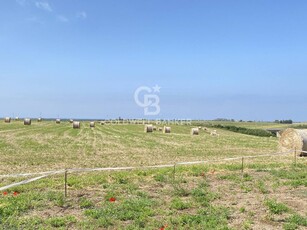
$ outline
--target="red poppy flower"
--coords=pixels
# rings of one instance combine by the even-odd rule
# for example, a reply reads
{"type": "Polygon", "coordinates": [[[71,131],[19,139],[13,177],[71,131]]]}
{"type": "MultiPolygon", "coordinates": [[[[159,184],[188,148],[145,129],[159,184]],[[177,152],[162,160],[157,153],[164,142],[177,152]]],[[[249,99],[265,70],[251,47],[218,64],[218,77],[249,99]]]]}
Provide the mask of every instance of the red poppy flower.
{"type": "Polygon", "coordinates": [[[164,229],[168,226],[166,225],[164,226],[163,226],[159,229],[162,230],[166,230],[164,229]]]}
{"type": "Polygon", "coordinates": [[[15,191],[13,194],[15,196],[17,196],[19,193],[15,191]]]}
{"type": "Polygon", "coordinates": [[[113,197],[112,197],[108,200],[111,202],[115,202],[117,200],[113,197]]]}
{"type": "Polygon", "coordinates": [[[3,192],[4,197],[5,196],[9,193],[5,191],[6,192],[3,192]]]}

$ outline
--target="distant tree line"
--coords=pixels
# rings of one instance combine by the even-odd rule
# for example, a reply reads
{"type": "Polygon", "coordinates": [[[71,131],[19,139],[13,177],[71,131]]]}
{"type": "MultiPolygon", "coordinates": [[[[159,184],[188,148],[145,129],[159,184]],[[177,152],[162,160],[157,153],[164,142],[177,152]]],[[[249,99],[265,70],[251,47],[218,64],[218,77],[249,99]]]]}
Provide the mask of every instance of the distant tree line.
{"type": "Polygon", "coordinates": [[[231,122],[235,122],[235,120],[233,119],[221,118],[217,118],[213,120],[216,121],[224,121],[231,122]]]}
{"type": "Polygon", "coordinates": [[[275,120],[275,123],[286,124],[291,124],[294,122],[290,119],[288,120],[275,120]]]}

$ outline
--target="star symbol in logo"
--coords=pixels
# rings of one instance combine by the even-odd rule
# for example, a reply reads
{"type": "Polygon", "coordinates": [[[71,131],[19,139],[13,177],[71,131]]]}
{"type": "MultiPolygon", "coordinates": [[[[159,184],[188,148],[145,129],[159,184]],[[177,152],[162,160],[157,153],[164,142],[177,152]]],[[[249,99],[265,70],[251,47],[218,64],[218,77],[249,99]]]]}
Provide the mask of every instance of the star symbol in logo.
{"type": "Polygon", "coordinates": [[[157,85],[156,85],[153,87],[154,93],[160,93],[160,91],[161,87],[157,85]]]}

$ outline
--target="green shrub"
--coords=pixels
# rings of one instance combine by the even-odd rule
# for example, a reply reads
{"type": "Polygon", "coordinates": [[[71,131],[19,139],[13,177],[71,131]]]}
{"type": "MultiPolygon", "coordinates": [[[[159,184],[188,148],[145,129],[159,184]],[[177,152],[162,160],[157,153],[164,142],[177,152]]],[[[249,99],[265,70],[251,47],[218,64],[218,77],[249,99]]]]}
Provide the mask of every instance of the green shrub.
{"type": "Polygon", "coordinates": [[[268,190],[266,185],[265,185],[264,181],[260,180],[258,180],[256,186],[257,184],[257,186],[261,193],[265,194],[269,193],[269,190],[268,190]]]}
{"type": "Polygon", "coordinates": [[[265,130],[261,129],[252,129],[241,127],[227,125],[223,125],[220,124],[216,125],[210,125],[211,127],[216,128],[222,129],[234,132],[250,135],[258,136],[262,137],[266,137],[275,136],[274,134],[265,130]]]}
{"type": "Polygon", "coordinates": [[[204,183],[201,183],[198,187],[192,190],[192,195],[196,201],[200,203],[203,207],[209,206],[211,201],[215,200],[218,196],[217,194],[213,193],[210,191],[209,190],[208,184],[204,183]]]}
{"type": "Polygon", "coordinates": [[[179,198],[174,198],[171,202],[171,207],[172,209],[181,210],[187,209],[191,206],[189,204],[184,202],[179,198]]]}
{"type": "Polygon", "coordinates": [[[94,203],[92,201],[85,198],[81,198],[79,202],[80,204],[80,208],[84,208],[85,209],[89,208],[94,207],[94,203]]]}
{"type": "Polygon", "coordinates": [[[159,174],[161,173],[154,175],[154,177],[155,181],[160,182],[166,182],[167,181],[167,177],[163,174],[159,174]]]}
{"type": "Polygon", "coordinates": [[[278,203],[276,200],[272,199],[267,199],[265,202],[265,204],[268,208],[271,213],[276,214],[281,214],[285,212],[288,212],[289,210],[289,209],[286,205],[282,203],[278,203]]]}
{"type": "Polygon", "coordinates": [[[287,222],[291,223],[295,225],[303,226],[307,227],[307,217],[303,217],[297,214],[295,214],[286,219],[286,223],[287,222]]]}
{"type": "Polygon", "coordinates": [[[152,207],[155,203],[153,201],[147,198],[141,197],[136,198],[132,198],[128,200],[125,200],[120,203],[113,203],[107,202],[103,204],[103,207],[99,208],[85,210],[85,215],[98,220],[100,226],[107,227],[112,225],[115,223],[111,220],[130,221],[136,221],[145,220],[148,216],[153,216],[154,212],[153,213],[152,207]]]}
{"type": "Polygon", "coordinates": [[[286,223],[283,225],[283,229],[286,230],[294,230],[298,229],[298,225],[296,224],[290,223],[286,223]]]}
{"type": "Polygon", "coordinates": [[[67,226],[67,225],[72,223],[76,223],[76,218],[73,216],[66,216],[64,217],[52,217],[47,220],[47,224],[48,223],[53,227],[57,228],[67,226]]]}
{"type": "Polygon", "coordinates": [[[210,206],[210,207],[203,209],[199,210],[197,214],[184,214],[177,218],[172,220],[172,224],[175,228],[173,229],[222,229],[227,230],[225,229],[230,229],[227,225],[227,221],[229,217],[229,210],[225,208],[220,207],[216,207],[210,206]]]}

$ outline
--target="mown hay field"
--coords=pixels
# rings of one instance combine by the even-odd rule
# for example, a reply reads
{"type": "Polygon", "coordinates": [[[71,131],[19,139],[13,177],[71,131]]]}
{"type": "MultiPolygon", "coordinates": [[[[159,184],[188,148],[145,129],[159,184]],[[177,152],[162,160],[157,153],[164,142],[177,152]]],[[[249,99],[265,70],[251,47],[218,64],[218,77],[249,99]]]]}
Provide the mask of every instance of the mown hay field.
{"type": "Polygon", "coordinates": [[[255,155],[265,153],[277,152],[278,143],[277,138],[259,137],[240,134],[222,130],[218,130],[220,137],[214,137],[210,136],[210,132],[200,131],[200,135],[196,136],[190,136],[191,126],[172,125],[172,134],[167,134],[157,131],[153,133],[144,133],[144,125],[101,125],[98,123],[95,128],[89,128],[89,122],[81,122],[81,129],[73,129],[69,122],[62,122],[59,124],[50,121],[38,122],[32,121],[32,126],[24,126],[22,122],[13,121],[11,124],[0,122],[0,153],[1,157],[0,166],[0,173],[33,172],[69,168],[83,168],[125,166],[136,166],[153,165],[186,161],[207,160],[246,155],[255,155]]]}
{"type": "MultiPolygon", "coordinates": [[[[0,229],[190,229],[307,229],[307,158],[294,158],[292,154],[276,156],[244,159],[243,172],[241,160],[213,162],[196,165],[178,165],[174,168],[149,169],[139,168],[134,170],[69,173],[67,182],[68,196],[64,197],[64,174],[50,176],[38,181],[4,190],[0,194],[0,229]]],[[[145,133],[143,125],[102,125],[98,123],[91,129],[88,122],[81,122],[81,129],[73,129],[71,123],[63,121],[59,124],[49,121],[38,122],[32,121],[32,126],[24,126],[21,121],[9,123],[0,122],[0,174],[38,172],[69,168],[83,168],[156,165],[199,160],[215,160],[243,156],[250,156],[278,152],[278,139],[274,137],[258,137],[217,129],[218,137],[210,135],[211,128],[206,132],[202,129],[199,135],[190,135],[191,126],[171,125],[171,134],[165,134],[161,132],[145,133]]],[[[12,178],[0,177],[0,187],[32,177],[12,178]]],[[[267,128],[276,127],[273,123],[244,123],[247,128],[267,128]]]]}

